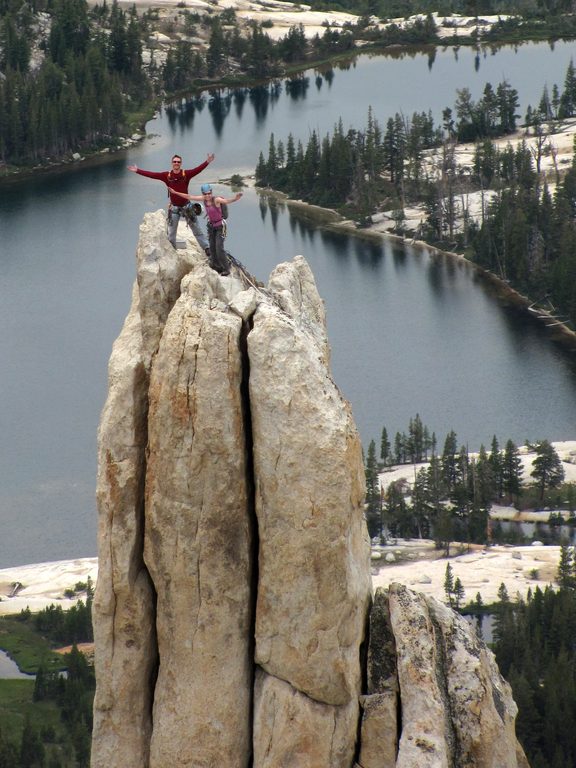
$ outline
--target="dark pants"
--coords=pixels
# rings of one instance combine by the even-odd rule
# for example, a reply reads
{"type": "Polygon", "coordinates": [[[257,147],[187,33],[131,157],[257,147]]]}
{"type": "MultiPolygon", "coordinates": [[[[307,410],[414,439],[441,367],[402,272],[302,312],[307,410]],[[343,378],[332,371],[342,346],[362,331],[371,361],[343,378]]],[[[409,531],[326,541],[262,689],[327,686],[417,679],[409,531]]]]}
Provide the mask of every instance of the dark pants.
{"type": "Polygon", "coordinates": [[[221,227],[214,228],[210,223],[208,226],[208,233],[210,248],[210,264],[212,268],[219,272],[228,272],[230,268],[229,260],[224,249],[224,239],[221,227]]]}

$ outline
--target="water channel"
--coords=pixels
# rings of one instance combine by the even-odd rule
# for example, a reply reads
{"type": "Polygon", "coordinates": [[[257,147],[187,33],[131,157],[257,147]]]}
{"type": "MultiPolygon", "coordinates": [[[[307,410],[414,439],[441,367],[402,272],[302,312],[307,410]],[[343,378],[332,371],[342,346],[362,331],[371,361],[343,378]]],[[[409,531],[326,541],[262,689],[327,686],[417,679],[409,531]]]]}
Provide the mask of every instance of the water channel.
{"type": "Polygon", "coordinates": [[[21,672],[16,663],[5,651],[0,650],[0,679],[19,679],[34,680],[35,675],[25,673],[21,672]]]}
{"type": "MultiPolygon", "coordinates": [[[[304,142],[312,129],[325,134],[341,115],[345,126],[363,127],[369,104],[382,125],[395,113],[431,109],[438,121],[443,107],[454,104],[456,88],[467,86],[478,99],[487,80],[496,85],[505,78],[519,91],[522,116],[527,105],[538,103],[544,85],[561,84],[575,46],[559,42],[554,49],[542,43],[480,55],[466,49],[438,51],[433,62],[424,54],[394,58],[360,56],[352,66],[322,74],[310,72],[306,94],[275,90],[206,96],[164,111],[146,127],[150,138],[121,156],[0,187],[0,358],[3,362],[0,380],[0,521],[0,567],[96,554],[95,474],[97,421],[105,398],[107,359],[129,305],[138,228],[144,212],[165,206],[164,186],[125,171],[129,162],[150,169],[164,169],[173,151],[181,152],[190,167],[214,150],[217,160],[199,179],[214,182],[235,172],[253,171],[260,151],[266,152],[271,131],[279,139],[291,132],[304,142]]],[[[390,433],[405,429],[416,411],[441,441],[452,427],[472,451],[495,434],[501,439],[567,439],[576,436],[576,373],[573,358],[556,348],[542,332],[523,317],[500,307],[469,266],[391,241],[369,242],[346,235],[335,235],[297,217],[284,206],[268,206],[251,190],[230,211],[229,250],[264,281],[275,264],[301,253],[308,259],[327,307],[334,378],[350,402],[365,445],[386,425],[390,433]]]]}

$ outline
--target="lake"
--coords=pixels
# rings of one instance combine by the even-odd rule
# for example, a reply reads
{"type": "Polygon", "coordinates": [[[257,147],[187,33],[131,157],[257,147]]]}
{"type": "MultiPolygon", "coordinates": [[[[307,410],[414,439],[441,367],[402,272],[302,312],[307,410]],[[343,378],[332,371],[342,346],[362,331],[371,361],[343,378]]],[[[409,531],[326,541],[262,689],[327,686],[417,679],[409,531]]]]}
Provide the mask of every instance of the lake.
{"type": "MultiPolygon", "coordinates": [[[[4,362],[0,383],[0,423],[3,439],[0,454],[0,568],[26,563],[96,555],[95,473],[97,424],[106,393],[106,362],[129,306],[138,228],[144,212],[165,206],[164,186],[126,171],[129,162],[154,171],[167,168],[171,153],[180,152],[190,168],[214,150],[217,159],[197,181],[219,181],[234,172],[253,172],[260,151],[266,152],[271,131],[282,140],[290,132],[304,142],[311,131],[328,132],[341,114],[345,125],[363,127],[369,104],[382,125],[393,113],[429,109],[439,117],[442,107],[454,104],[455,88],[467,86],[478,99],[487,80],[495,84],[506,78],[519,92],[522,108],[538,102],[544,85],[561,84],[575,46],[558,42],[553,50],[545,43],[481,54],[479,68],[473,50],[438,50],[433,65],[425,54],[393,58],[361,56],[347,68],[310,74],[305,95],[287,92],[286,86],[205,96],[162,111],[147,127],[149,138],[131,150],[97,163],[36,176],[0,187],[0,359],[4,362]]],[[[576,436],[576,375],[574,358],[552,345],[542,329],[515,312],[502,308],[468,265],[388,240],[376,243],[324,231],[279,205],[271,207],[251,190],[230,210],[228,248],[263,281],[277,263],[302,253],[311,265],[327,309],[334,378],[351,404],[365,447],[386,426],[390,434],[408,428],[408,420],[417,413],[442,442],[450,428],[473,450],[496,434],[500,440],[568,439],[576,436]]]]}

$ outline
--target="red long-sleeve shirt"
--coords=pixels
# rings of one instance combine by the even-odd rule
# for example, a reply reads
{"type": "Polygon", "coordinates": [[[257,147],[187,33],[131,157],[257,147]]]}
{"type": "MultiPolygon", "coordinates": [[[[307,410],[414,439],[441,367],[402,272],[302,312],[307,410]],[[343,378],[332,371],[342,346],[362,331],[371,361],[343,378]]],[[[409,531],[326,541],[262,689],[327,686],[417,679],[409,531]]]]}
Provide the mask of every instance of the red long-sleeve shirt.
{"type": "MultiPolygon", "coordinates": [[[[187,193],[190,180],[204,170],[209,165],[208,161],[204,161],[202,164],[192,169],[186,169],[176,172],[172,171],[154,172],[137,169],[136,173],[146,177],[163,181],[168,186],[179,192],[187,193]]],[[[170,200],[173,205],[178,206],[186,205],[186,200],[170,193],[170,200]]]]}

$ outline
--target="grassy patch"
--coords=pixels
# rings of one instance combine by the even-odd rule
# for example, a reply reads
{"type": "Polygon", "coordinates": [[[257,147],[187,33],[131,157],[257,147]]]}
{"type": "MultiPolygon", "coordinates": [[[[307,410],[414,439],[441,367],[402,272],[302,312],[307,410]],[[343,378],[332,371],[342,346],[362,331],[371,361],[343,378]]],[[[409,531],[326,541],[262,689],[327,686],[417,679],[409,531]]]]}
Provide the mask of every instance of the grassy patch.
{"type": "Polygon", "coordinates": [[[38,702],[33,702],[34,680],[0,680],[0,720],[4,736],[14,742],[19,743],[23,727],[27,718],[36,730],[41,731],[47,728],[61,729],[61,722],[60,711],[56,704],[50,701],[38,702]]]}
{"type": "Polygon", "coordinates": [[[22,680],[0,680],[0,742],[12,744],[19,755],[25,727],[28,737],[41,741],[45,759],[44,765],[57,765],[63,768],[74,768],[78,765],[74,756],[74,750],[62,721],[61,712],[55,701],[33,702],[34,681],[22,680]]]}
{"type": "Polygon", "coordinates": [[[0,719],[3,735],[14,742],[18,741],[22,730],[26,714],[31,709],[34,686],[34,681],[16,679],[2,680],[0,682],[0,719]],[[17,734],[18,738],[14,738],[17,734]]]}
{"type": "Polygon", "coordinates": [[[42,663],[46,669],[63,669],[63,658],[51,650],[49,642],[44,638],[36,633],[25,623],[13,617],[0,617],[0,649],[4,650],[14,659],[21,671],[34,674],[42,663]]]}

